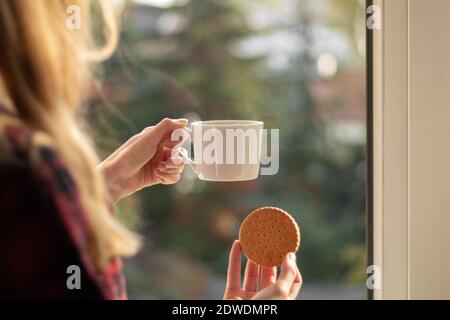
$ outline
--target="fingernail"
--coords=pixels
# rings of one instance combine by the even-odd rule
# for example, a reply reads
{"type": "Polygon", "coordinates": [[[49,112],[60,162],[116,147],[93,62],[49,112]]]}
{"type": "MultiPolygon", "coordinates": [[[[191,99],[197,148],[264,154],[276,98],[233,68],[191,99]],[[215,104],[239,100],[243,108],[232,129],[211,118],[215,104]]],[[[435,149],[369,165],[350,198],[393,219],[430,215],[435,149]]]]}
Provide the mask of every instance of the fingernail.
{"type": "Polygon", "coordinates": [[[188,119],[181,118],[181,119],[174,120],[179,124],[183,125],[187,125],[189,121],[188,120],[188,119]]]}
{"type": "Polygon", "coordinates": [[[289,258],[290,260],[295,262],[296,260],[296,255],[295,254],[291,252],[290,254],[289,252],[289,258]]]}

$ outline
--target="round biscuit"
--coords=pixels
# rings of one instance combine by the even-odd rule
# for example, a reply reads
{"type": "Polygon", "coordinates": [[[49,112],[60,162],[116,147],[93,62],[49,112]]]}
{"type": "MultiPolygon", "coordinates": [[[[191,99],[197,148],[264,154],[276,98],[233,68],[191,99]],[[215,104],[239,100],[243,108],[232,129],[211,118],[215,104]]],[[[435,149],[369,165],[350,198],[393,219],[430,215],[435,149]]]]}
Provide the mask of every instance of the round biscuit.
{"type": "Polygon", "coordinates": [[[264,207],[255,210],[248,215],[241,224],[239,235],[241,249],[247,258],[259,265],[264,266],[280,266],[285,255],[290,252],[295,252],[299,249],[300,243],[300,231],[298,226],[294,219],[284,210],[274,207],[264,207]]]}

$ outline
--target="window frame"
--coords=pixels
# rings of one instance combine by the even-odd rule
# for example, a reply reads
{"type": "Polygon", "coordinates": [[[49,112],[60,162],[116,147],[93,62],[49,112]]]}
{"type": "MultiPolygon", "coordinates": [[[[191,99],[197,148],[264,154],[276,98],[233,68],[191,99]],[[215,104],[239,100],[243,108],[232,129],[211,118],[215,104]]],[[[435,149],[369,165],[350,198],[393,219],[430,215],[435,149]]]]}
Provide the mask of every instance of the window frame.
{"type": "Polygon", "coordinates": [[[367,30],[367,240],[368,265],[380,266],[381,273],[381,289],[369,290],[368,299],[450,299],[450,281],[444,276],[450,263],[450,252],[446,249],[450,239],[450,214],[450,204],[447,200],[446,190],[450,190],[450,170],[446,165],[450,160],[450,150],[446,141],[450,133],[450,125],[446,125],[450,119],[450,89],[450,62],[445,64],[446,57],[450,56],[450,41],[446,41],[446,30],[450,30],[450,21],[444,18],[450,7],[450,2],[441,0],[368,0],[366,6],[377,5],[381,10],[381,29],[367,30]]]}

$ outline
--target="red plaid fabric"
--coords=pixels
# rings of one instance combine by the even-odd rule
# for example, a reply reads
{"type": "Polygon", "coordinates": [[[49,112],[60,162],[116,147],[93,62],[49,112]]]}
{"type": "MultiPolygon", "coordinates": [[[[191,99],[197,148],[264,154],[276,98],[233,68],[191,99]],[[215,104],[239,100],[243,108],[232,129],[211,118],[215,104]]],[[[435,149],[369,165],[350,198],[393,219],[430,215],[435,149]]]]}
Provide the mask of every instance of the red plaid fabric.
{"type": "Polygon", "coordinates": [[[122,272],[122,261],[118,258],[112,259],[105,272],[98,272],[87,250],[87,240],[90,234],[90,225],[80,200],[76,185],[58,155],[49,147],[37,145],[33,139],[33,132],[25,126],[19,125],[17,121],[7,121],[8,115],[0,113],[0,143],[4,144],[8,151],[8,157],[2,156],[0,162],[0,298],[7,299],[126,299],[125,281],[122,272]],[[67,280],[72,274],[66,270],[73,265],[79,266],[81,271],[81,289],[68,289],[67,280]]]}

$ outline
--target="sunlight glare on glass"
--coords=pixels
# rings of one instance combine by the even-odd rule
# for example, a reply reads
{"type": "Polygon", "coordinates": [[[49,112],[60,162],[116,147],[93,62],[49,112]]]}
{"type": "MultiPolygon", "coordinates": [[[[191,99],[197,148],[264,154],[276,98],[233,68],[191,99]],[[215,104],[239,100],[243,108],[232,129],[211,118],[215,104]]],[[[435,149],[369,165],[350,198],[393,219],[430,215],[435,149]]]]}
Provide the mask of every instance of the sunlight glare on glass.
{"type": "Polygon", "coordinates": [[[318,73],[321,77],[326,78],[328,79],[333,77],[336,73],[338,69],[338,63],[336,58],[333,54],[327,53],[322,53],[317,60],[317,69],[318,73]]]}

